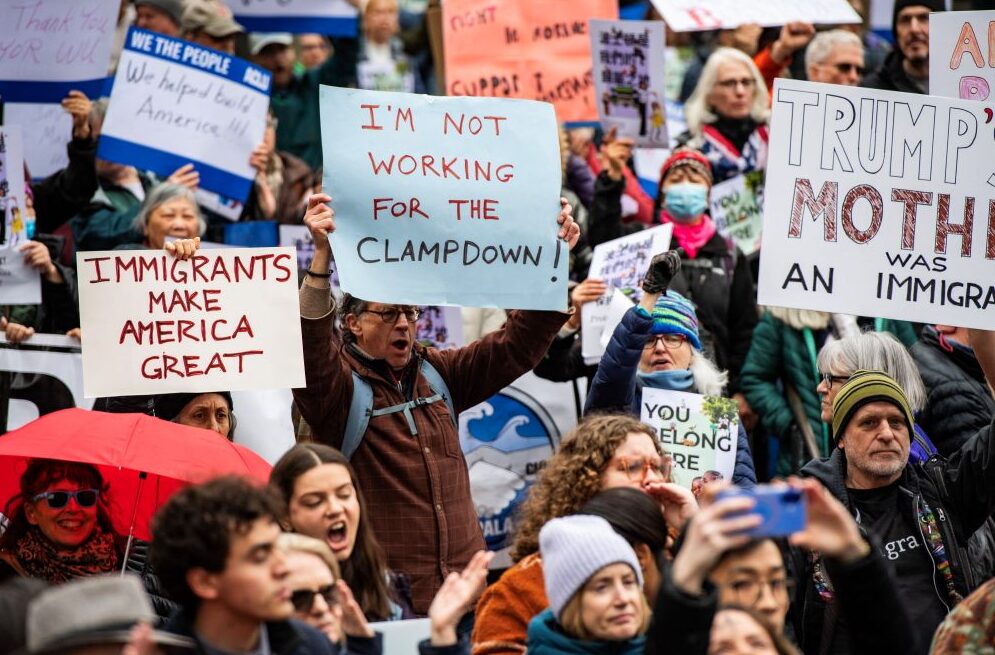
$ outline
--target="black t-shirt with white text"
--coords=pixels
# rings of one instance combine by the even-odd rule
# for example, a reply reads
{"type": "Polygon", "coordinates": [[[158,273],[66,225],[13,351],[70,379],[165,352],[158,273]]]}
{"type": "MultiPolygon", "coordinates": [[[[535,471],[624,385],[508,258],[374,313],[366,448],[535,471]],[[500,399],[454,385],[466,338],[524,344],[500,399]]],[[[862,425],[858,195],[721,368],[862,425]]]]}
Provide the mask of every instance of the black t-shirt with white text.
{"type": "MultiPolygon", "coordinates": [[[[887,563],[893,574],[899,596],[904,602],[913,626],[919,633],[919,641],[923,648],[928,648],[935,630],[947,614],[947,608],[940,599],[934,578],[935,565],[918,523],[902,513],[899,502],[899,494],[903,493],[897,483],[884,487],[864,490],[848,489],[851,502],[857,512],[856,520],[869,534],[874,536],[880,545],[880,553],[887,563]]],[[[907,503],[914,502],[908,498],[907,503]]]]}

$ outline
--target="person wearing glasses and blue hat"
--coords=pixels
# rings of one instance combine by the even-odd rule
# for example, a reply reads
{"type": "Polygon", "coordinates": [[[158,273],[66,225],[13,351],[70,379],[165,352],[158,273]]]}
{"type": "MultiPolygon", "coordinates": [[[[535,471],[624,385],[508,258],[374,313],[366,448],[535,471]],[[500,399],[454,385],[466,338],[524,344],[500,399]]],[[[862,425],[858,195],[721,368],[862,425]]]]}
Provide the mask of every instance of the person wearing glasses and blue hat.
{"type": "Polygon", "coordinates": [[[9,519],[9,525],[0,537],[0,580],[18,576],[38,578],[51,583],[62,583],[75,578],[113,572],[120,568],[120,553],[105,502],[107,487],[98,469],[86,464],[45,459],[33,459],[20,479],[21,493],[13,498],[2,511],[9,519]]]}

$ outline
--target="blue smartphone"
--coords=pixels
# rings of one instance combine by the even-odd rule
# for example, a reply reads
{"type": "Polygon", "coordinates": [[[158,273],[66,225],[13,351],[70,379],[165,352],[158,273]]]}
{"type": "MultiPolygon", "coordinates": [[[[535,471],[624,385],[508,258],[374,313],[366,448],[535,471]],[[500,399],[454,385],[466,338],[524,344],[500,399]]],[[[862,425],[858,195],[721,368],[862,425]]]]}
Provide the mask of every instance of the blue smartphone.
{"type": "Polygon", "coordinates": [[[806,525],[806,503],[803,493],[790,487],[763,485],[758,485],[750,491],[732,487],[718,493],[717,499],[740,497],[752,497],[756,504],[749,514],[758,514],[764,519],[760,525],[743,533],[756,538],[786,536],[803,530],[806,525]]]}

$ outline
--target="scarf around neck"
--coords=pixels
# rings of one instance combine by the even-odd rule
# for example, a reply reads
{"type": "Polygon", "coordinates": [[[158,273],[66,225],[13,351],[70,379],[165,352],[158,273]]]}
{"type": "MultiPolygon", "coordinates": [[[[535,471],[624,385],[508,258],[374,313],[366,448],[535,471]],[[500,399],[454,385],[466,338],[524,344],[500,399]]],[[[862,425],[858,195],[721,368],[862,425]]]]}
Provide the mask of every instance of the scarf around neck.
{"type": "Polygon", "coordinates": [[[63,583],[75,578],[113,572],[119,565],[119,557],[116,549],[113,535],[102,530],[98,527],[88,540],[73,550],[58,550],[51,541],[44,537],[36,526],[32,526],[24,536],[17,542],[15,554],[19,563],[29,577],[36,577],[52,583],[63,583]]]}
{"type": "Polygon", "coordinates": [[[695,259],[699,251],[712,237],[716,232],[716,226],[707,212],[697,224],[687,224],[674,220],[665,209],[661,209],[661,219],[663,223],[669,223],[673,225],[673,236],[691,259],[695,259]]]}
{"type": "Polygon", "coordinates": [[[694,383],[694,378],[692,372],[686,369],[658,371],[646,373],[639,371],[637,375],[643,386],[656,389],[672,390],[677,391],[693,391],[694,383]]]}

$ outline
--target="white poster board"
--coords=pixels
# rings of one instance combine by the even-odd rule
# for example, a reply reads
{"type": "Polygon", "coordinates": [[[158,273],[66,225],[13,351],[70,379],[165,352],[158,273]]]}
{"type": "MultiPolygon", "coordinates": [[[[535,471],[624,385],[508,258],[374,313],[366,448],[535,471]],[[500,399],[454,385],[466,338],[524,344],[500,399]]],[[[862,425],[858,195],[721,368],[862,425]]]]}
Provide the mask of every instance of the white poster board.
{"type": "Polygon", "coordinates": [[[937,320],[956,326],[995,329],[995,228],[995,165],[989,107],[970,101],[778,79],[775,83],[766,187],[780,192],[766,194],[758,304],[914,321],[937,320]]]}
{"type": "Polygon", "coordinates": [[[590,24],[595,90],[600,122],[605,132],[616,128],[618,136],[632,138],[637,145],[647,147],[667,147],[669,143],[665,109],[666,83],[664,68],[665,28],[661,21],[621,21],[591,20],[590,24]]]}
{"type": "Polygon", "coordinates": [[[358,11],[355,4],[347,0],[225,0],[226,4],[230,7],[236,20],[249,32],[272,32],[315,33],[332,36],[356,36],[358,26],[358,11]]]}
{"type": "Polygon", "coordinates": [[[995,69],[991,68],[990,48],[995,45],[995,11],[967,11],[963,12],[932,12],[929,18],[929,94],[934,95],[980,101],[985,101],[990,97],[995,81],[995,69]]]}
{"type": "Polygon", "coordinates": [[[80,292],[81,327],[85,342],[83,356],[86,397],[159,393],[304,387],[305,383],[297,285],[296,255],[291,248],[234,248],[203,251],[183,262],[161,251],[105,251],[76,253],[80,292]]]}
{"type": "Polygon", "coordinates": [[[641,421],[655,429],[662,449],[671,455],[673,482],[695,491],[693,484],[696,478],[706,478],[710,481],[722,479],[731,481],[735,465],[739,424],[738,407],[735,401],[727,398],[643,387],[641,402],[641,421]]]}
{"type": "MultiPolygon", "coordinates": [[[[581,312],[581,333],[583,358],[590,363],[596,363],[604,352],[603,332],[614,330],[616,323],[609,325],[609,316],[618,314],[612,310],[614,291],[618,291],[636,303],[641,297],[641,282],[654,255],[667,250],[671,242],[672,224],[666,224],[609,241],[598,245],[594,249],[588,277],[601,280],[609,286],[604,296],[583,306],[581,312]]],[[[620,300],[614,300],[615,307],[619,306],[620,300]]]]}
{"type": "Polygon", "coordinates": [[[245,201],[256,173],[249,163],[251,152],[262,142],[269,101],[270,73],[264,69],[225,53],[185,41],[132,27],[128,33],[120,59],[98,147],[98,157],[154,171],[164,178],[187,163],[193,163],[200,176],[200,186],[234,200],[245,201]]]}
{"type": "Polygon", "coordinates": [[[741,25],[754,23],[763,26],[780,26],[792,21],[801,21],[817,24],[849,24],[861,22],[861,18],[853,9],[847,0],[769,0],[755,1],[733,0],[652,0],[652,4],[660,13],[670,29],[675,32],[685,32],[735,28],[741,25]]]}
{"type": "Polygon", "coordinates": [[[19,249],[29,240],[25,202],[25,189],[22,133],[19,126],[7,125],[0,129],[0,304],[41,304],[41,278],[38,270],[26,264],[24,256],[19,249]]]}
{"type": "Polygon", "coordinates": [[[80,90],[94,100],[101,95],[113,48],[119,3],[106,0],[0,0],[0,96],[4,103],[4,124],[31,125],[32,142],[26,154],[33,177],[44,177],[67,165],[66,145],[71,138],[71,120],[58,104],[72,90],[80,90]]]}

